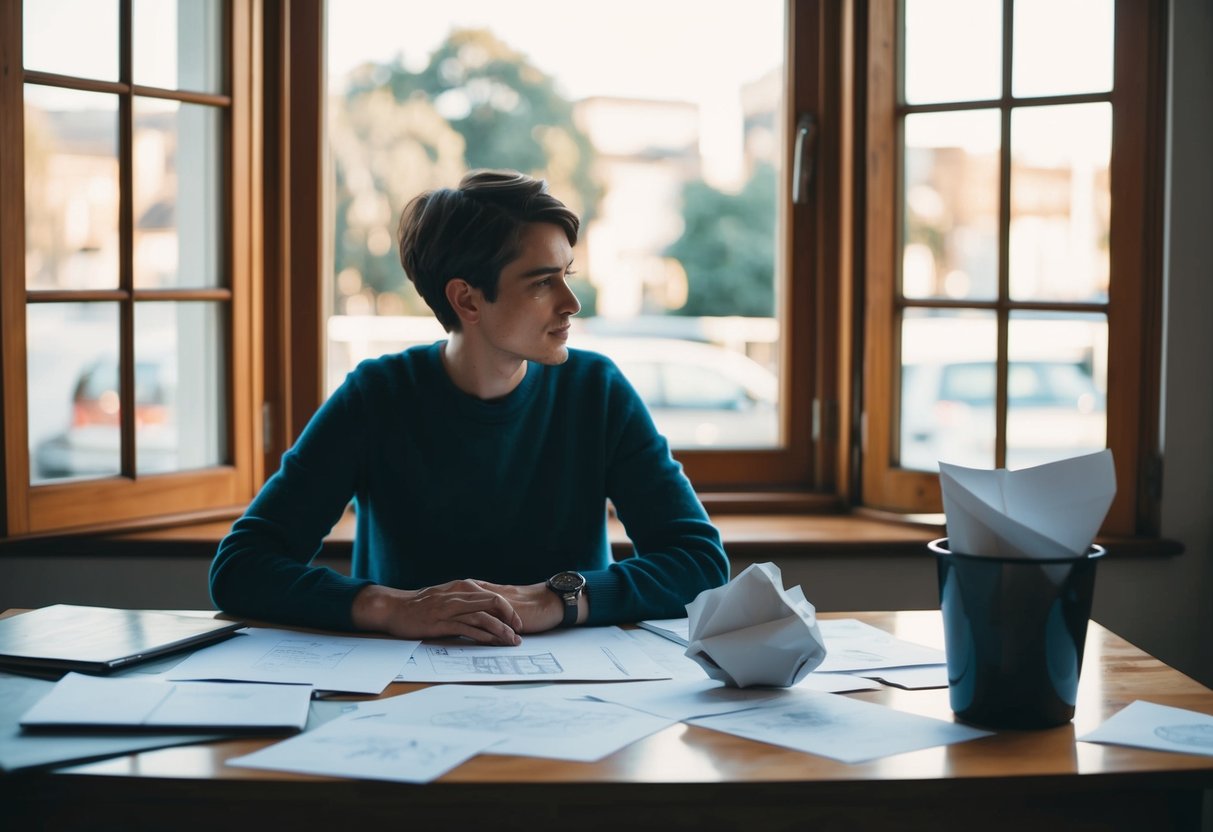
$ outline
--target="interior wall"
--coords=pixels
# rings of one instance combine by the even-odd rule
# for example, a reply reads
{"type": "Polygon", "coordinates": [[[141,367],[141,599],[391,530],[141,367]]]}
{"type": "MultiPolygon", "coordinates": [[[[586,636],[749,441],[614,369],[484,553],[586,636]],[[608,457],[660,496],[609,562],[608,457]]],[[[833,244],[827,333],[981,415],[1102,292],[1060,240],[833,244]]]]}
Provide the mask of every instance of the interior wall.
{"type": "Polygon", "coordinates": [[[1213,325],[1213,164],[1213,4],[1207,0],[1174,0],[1171,6],[1169,134],[1165,321],[1162,533],[1185,544],[1185,554],[1162,562],[1108,560],[1097,579],[1095,616],[1101,623],[1209,686],[1213,686],[1213,325]]]}

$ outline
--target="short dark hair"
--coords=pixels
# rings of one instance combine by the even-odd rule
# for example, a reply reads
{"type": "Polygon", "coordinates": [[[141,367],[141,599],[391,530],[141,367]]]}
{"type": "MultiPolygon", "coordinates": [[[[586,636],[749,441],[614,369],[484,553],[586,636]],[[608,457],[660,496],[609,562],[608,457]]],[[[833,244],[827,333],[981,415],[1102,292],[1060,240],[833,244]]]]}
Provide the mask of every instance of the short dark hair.
{"type": "Polygon", "coordinates": [[[475,170],[466,174],[455,189],[435,189],[415,197],[404,207],[398,229],[399,255],[405,272],[448,333],[461,325],[445,296],[446,283],[459,277],[481,290],[488,301],[496,301],[499,277],[504,267],[520,255],[521,236],[525,225],[540,222],[553,223],[563,230],[571,245],[576,245],[580,221],[576,215],[548,191],[546,182],[515,171],[499,170],[475,170]]]}

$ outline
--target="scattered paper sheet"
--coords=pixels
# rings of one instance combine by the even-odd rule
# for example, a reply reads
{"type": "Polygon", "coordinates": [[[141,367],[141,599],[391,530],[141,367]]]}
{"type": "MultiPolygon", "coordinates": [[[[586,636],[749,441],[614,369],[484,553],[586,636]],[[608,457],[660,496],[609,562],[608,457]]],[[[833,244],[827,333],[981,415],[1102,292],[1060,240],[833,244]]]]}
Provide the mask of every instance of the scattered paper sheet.
{"type": "Polygon", "coordinates": [[[1117,490],[1111,450],[1106,450],[1016,471],[974,469],[940,462],[940,480],[950,551],[974,555],[1034,558],[1078,557],[1086,554],[1106,515],[1117,490]]]}
{"type": "Polygon", "coordinates": [[[1213,756],[1213,716],[1199,712],[1137,700],[1115,714],[1095,729],[1076,740],[1086,742],[1114,744],[1181,753],[1213,756]]]}
{"type": "Polygon", "coordinates": [[[895,667],[878,670],[862,671],[862,675],[890,686],[910,690],[945,688],[949,686],[949,680],[946,664],[934,664],[909,667],[895,667]]]}
{"type": "Polygon", "coordinates": [[[852,764],[901,753],[988,736],[990,732],[949,722],[902,712],[880,705],[836,695],[800,691],[796,696],[774,700],[753,709],[704,718],[688,720],[691,724],[852,764]]]}
{"type": "Polygon", "coordinates": [[[19,720],[23,727],[80,726],[118,726],[152,728],[173,728],[302,730],[307,722],[312,687],[305,685],[205,682],[172,683],[123,678],[110,678],[68,673],[19,720]]]}
{"type": "Polygon", "coordinates": [[[134,734],[76,734],[58,733],[46,735],[23,732],[18,723],[18,718],[50,691],[55,682],[0,672],[0,770],[5,772],[86,762],[158,748],[213,741],[232,736],[231,732],[213,732],[134,734]]]}
{"type": "MultiPolygon", "coordinates": [[[[638,740],[676,723],[676,719],[666,718],[608,702],[568,697],[565,686],[530,688],[457,685],[442,685],[395,697],[360,704],[357,714],[348,718],[366,722],[418,725],[436,728],[497,734],[502,740],[487,752],[587,762],[598,760],[638,740]]],[[[633,687],[615,684],[611,687],[633,687]]]]}
{"type": "Polygon", "coordinates": [[[633,643],[665,670],[671,679],[700,681],[705,678],[704,670],[696,663],[685,656],[685,647],[647,630],[639,629],[628,629],[623,631],[633,643]]]}
{"type": "Polygon", "coordinates": [[[686,647],[689,643],[689,619],[684,617],[675,619],[646,620],[638,622],[639,627],[686,647]]]}
{"type": "MultiPolygon", "coordinates": [[[[809,676],[822,673],[850,672],[874,678],[874,674],[862,673],[870,670],[945,664],[945,655],[943,651],[899,639],[885,631],[855,619],[818,619],[817,623],[826,648],[826,657],[809,676]]],[[[674,643],[686,645],[689,631],[688,618],[641,621],[639,626],[674,643]]],[[[945,675],[943,685],[947,684],[945,675]]]]}
{"type": "Polygon", "coordinates": [[[740,687],[759,685],[792,686],[821,664],[827,653],[813,607],[805,598],[800,586],[784,589],[780,570],[772,563],[752,564],[725,585],[703,591],[687,606],[689,642],[686,654],[701,665],[709,677],[740,687]]]}
{"type": "Polygon", "coordinates": [[[606,702],[611,702],[677,721],[753,708],[763,702],[789,694],[787,688],[737,688],[716,680],[702,678],[695,681],[681,681],[667,680],[626,684],[582,685],[574,686],[570,691],[606,702]]]}
{"type": "Polygon", "coordinates": [[[819,621],[828,653],[826,658],[816,669],[817,673],[844,672],[868,675],[865,671],[887,668],[946,663],[944,651],[899,639],[885,631],[855,619],[831,619],[819,621]]]}
{"type": "Polygon", "coordinates": [[[386,724],[381,720],[361,721],[343,716],[312,730],[244,756],[227,760],[227,765],[321,775],[420,783],[435,779],[498,741],[501,736],[473,732],[400,724],[386,724]]]}
{"type": "Polygon", "coordinates": [[[164,675],[169,680],[224,680],[303,684],[309,684],[318,689],[354,693],[379,694],[391,683],[420,642],[394,639],[334,636],[268,628],[247,628],[225,642],[197,651],[164,675]]]}
{"type": "Polygon", "coordinates": [[[397,681],[434,683],[598,681],[628,681],[669,678],[669,674],[649,657],[616,627],[592,627],[558,630],[524,637],[521,644],[515,647],[477,645],[453,640],[423,642],[397,676],[397,681]]]}

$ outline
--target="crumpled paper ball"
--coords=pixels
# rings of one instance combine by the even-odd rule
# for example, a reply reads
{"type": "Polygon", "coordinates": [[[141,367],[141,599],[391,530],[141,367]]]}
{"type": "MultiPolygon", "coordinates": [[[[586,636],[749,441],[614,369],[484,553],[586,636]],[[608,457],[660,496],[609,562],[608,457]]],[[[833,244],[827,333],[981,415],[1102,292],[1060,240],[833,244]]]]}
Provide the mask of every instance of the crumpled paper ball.
{"type": "Polygon", "coordinates": [[[814,606],[806,600],[799,586],[784,590],[780,569],[772,563],[752,564],[726,585],[701,592],[687,607],[689,636],[686,655],[698,663],[710,677],[736,687],[763,686],[791,687],[824,661],[827,650],[817,622],[814,606]]]}

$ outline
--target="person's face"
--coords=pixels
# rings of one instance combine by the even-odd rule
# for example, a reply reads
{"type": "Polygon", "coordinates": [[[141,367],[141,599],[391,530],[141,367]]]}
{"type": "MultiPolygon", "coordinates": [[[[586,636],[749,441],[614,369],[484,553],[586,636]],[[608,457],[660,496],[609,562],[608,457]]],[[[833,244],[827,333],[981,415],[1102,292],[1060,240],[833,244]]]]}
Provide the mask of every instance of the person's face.
{"type": "Polygon", "coordinates": [[[532,223],[525,227],[521,239],[521,255],[504,268],[500,276],[496,301],[483,304],[481,327],[487,342],[497,350],[509,356],[551,365],[563,363],[568,358],[567,343],[571,317],[581,310],[580,304],[568,284],[573,257],[572,249],[564,232],[559,226],[547,223],[532,223]]]}

